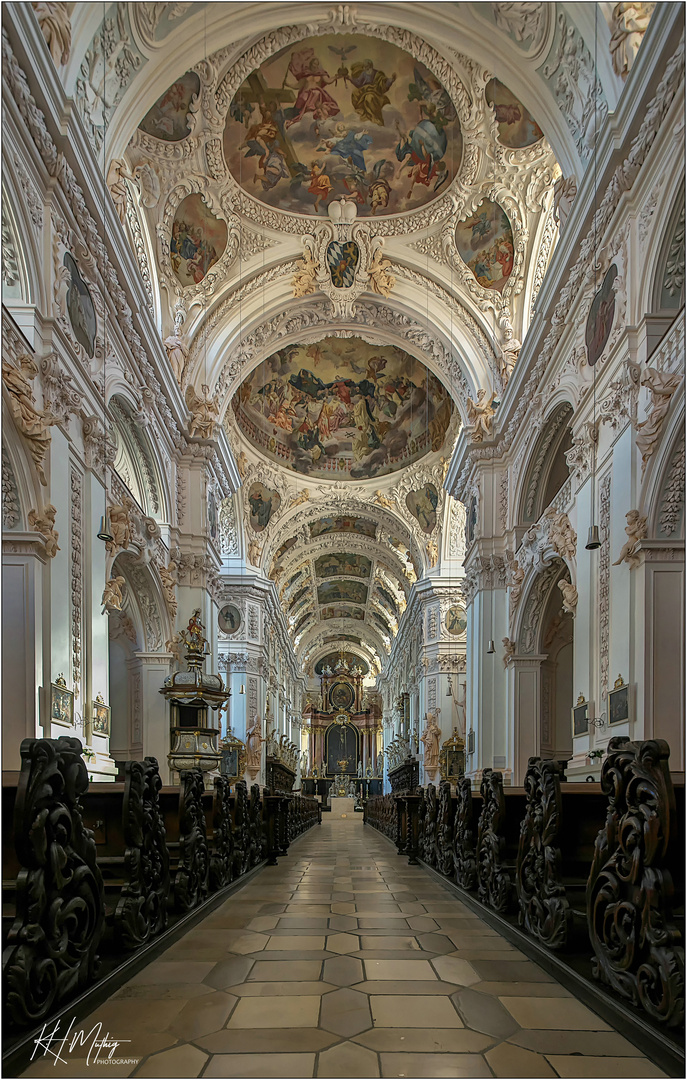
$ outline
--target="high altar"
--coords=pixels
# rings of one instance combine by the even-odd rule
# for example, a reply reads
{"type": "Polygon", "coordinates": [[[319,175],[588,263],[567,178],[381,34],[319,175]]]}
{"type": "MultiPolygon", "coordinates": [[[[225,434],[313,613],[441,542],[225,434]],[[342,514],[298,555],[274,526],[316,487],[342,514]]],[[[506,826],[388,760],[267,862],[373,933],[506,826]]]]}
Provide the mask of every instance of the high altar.
{"type": "Polygon", "coordinates": [[[361,762],[363,775],[373,776],[377,753],[377,734],[382,730],[380,713],[376,706],[363,709],[363,672],[360,666],[348,663],[344,657],[340,657],[333,669],[327,665],[321,670],[321,707],[307,705],[303,717],[309,728],[309,760],[311,764],[310,775],[328,779],[341,775],[355,777],[361,762]]]}

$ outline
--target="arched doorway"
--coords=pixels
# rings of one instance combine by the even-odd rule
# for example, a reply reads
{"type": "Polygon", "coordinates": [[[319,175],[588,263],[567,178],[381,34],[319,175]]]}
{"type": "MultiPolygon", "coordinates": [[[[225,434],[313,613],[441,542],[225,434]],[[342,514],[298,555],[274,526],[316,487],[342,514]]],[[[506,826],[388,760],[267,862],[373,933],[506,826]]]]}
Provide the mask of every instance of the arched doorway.
{"type": "Polygon", "coordinates": [[[571,709],[573,702],[573,655],[574,621],[572,614],[563,610],[558,582],[568,575],[562,573],[551,592],[544,612],[541,627],[540,655],[545,656],[540,669],[540,701],[539,748],[541,757],[567,761],[572,755],[571,709]]]}

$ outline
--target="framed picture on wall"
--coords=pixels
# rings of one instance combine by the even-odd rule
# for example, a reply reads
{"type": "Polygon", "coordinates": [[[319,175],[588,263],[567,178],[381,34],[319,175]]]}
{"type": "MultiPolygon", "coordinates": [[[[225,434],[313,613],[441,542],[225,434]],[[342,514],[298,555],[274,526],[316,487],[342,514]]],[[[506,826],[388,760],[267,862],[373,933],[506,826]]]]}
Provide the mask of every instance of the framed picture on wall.
{"type": "Polygon", "coordinates": [[[608,693],[608,716],[610,725],[621,723],[629,720],[629,684],[623,682],[622,677],[619,675],[614,684],[614,688],[608,693]]]}
{"type": "Polygon", "coordinates": [[[92,702],[92,735],[110,736],[110,707],[104,704],[102,695],[98,694],[95,701],[92,702]]]}
{"type": "Polygon", "coordinates": [[[74,714],[74,693],[67,688],[64,676],[59,674],[55,683],[51,683],[50,715],[52,723],[69,727],[73,726],[74,714]]]}
{"type": "Polygon", "coordinates": [[[589,702],[584,700],[583,696],[580,694],[577,703],[572,709],[573,735],[576,736],[587,734],[589,729],[588,723],[589,719],[589,702]]]}

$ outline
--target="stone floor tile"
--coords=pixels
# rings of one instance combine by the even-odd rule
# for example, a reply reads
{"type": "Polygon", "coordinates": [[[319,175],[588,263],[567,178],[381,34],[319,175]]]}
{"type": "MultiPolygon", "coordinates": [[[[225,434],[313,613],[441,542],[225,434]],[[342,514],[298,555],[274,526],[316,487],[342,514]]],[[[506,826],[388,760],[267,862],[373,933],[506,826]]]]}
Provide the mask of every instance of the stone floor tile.
{"type": "Polygon", "coordinates": [[[149,1001],[158,1000],[174,1000],[178,999],[187,1000],[213,993],[214,986],[204,983],[179,983],[168,986],[160,983],[144,984],[139,985],[130,983],[125,984],[112,996],[111,1001],[132,999],[149,1001]]]}
{"type": "Polygon", "coordinates": [[[248,977],[249,981],[304,981],[317,980],[320,975],[322,966],[320,962],[299,960],[294,959],[286,961],[256,961],[248,977]]]}
{"type": "Polygon", "coordinates": [[[329,982],[342,986],[349,986],[362,980],[364,972],[361,960],[350,956],[342,955],[325,960],[323,967],[323,978],[329,982]]]}
{"type": "Polygon", "coordinates": [[[322,981],[302,981],[295,987],[293,982],[285,981],[283,982],[247,982],[228,988],[228,992],[238,997],[282,996],[280,995],[293,996],[295,992],[303,995],[324,994],[337,989],[335,985],[322,981]]]}
{"type": "Polygon", "coordinates": [[[331,905],[327,904],[316,905],[311,903],[302,903],[295,901],[288,904],[285,909],[285,914],[307,915],[326,917],[330,916],[331,905]]]}
{"type": "Polygon", "coordinates": [[[246,928],[248,924],[254,916],[253,911],[242,914],[230,914],[229,912],[212,914],[205,919],[203,924],[206,928],[235,929],[246,928]]]}
{"type": "Polygon", "coordinates": [[[329,929],[340,931],[350,931],[358,929],[358,921],[354,916],[336,915],[332,915],[328,921],[329,923],[329,929]]]}
{"type": "Polygon", "coordinates": [[[355,915],[356,908],[354,902],[335,902],[331,904],[331,913],[337,915],[355,915]]]}
{"type": "Polygon", "coordinates": [[[362,951],[375,950],[419,951],[420,947],[415,937],[411,936],[390,935],[378,936],[367,936],[365,935],[360,937],[361,947],[362,951]]]}
{"type": "Polygon", "coordinates": [[[306,929],[312,932],[316,930],[323,930],[327,928],[328,919],[324,916],[284,915],[280,916],[276,925],[277,929],[306,929]]]}
{"type": "Polygon", "coordinates": [[[392,912],[390,913],[374,914],[365,916],[358,913],[357,916],[358,925],[360,929],[391,929],[392,932],[399,932],[399,927],[404,929],[408,922],[406,918],[401,912],[392,912]]]}
{"type": "Polygon", "coordinates": [[[286,903],[275,903],[269,902],[269,903],[261,903],[257,909],[257,913],[265,915],[274,914],[282,914],[286,909],[286,903]]]}
{"type": "Polygon", "coordinates": [[[278,926],[279,922],[279,916],[274,915],[272,916],[259,916],[251,920],[246,929],[257,932],[270,930],[278,926]]]}
{"type": "Polygon", "coordinates": [[[321,1000],[319,995],[304,995],[284,996],[240,998],[227,1025],[228,1029],[255,1028],[284,1028],[317,1027],[321,1000]]]}
{"type": "Polygon", "coordinates": [[[180,1042],[195,1042],[198,1036],[206,1035],[225,1026],[231,1013],[239,999],[222,991],[215,991],[210,997],[204,996],[185,1003],[183,1009],[170,1022],[168,1029],[180,1042]]]}
{"type": "Polygon", "coordinates": [[[411,929],[424,932],[437,930],[439,927],[437,921],[426,915],[416,915],[408,917],[408,925],[411,929]]]}
{"type": "Polygon", "coordinates": [[[473,989],[496,996],[552,997],[569,998],[574,996],[557,982],[544,982],[540,983],[532,982],[510,982],[502,981],[498,982],[482,981],[475,984],[473,989]]]}
{"type": "Polygon", "coordinates": [[[244,981],[248,976],[255,962],[252,958],[241,956],[222,960],[213,966],[203,980],[204,984],[218,990],[224,990],[230,985],[244,981]]]}
{"type": "Polygon", "coordinates": [[[553,1077],[557,1075],[543,1056],[518,1046],[503,1042],[486,1052],[484,1056],[496,1077],[513,1078],[526,1078],[553,1077]]]}
{"type": "Polygon", "coordinates": [[[215,965],[212,961],[192,962],[193,961],[179,962],[160,959],[154,961],[132,978],[129,983],[136,985],[151,983],[160,983],[170,985],[176,982],[202,982],[215,965]]]}
{"type": "Polygon", "coordinates": [[[482,1056],[474,1054],[434,1054],[430,1055],[410,1053],[380,1053],[382,1077],[404,1077],[423,1078],[428,1077],[445,1078],[474,1078],[491,1077],[492,1073],[482,1056]]]}
{"type": "Polygon", "coordinates": [[[442,981],[455,983],[462,986],[470,986],[480,981],[480,977],[470,963],[454,956],[437,956],[430,962],[442,981]]]}
{"type": "Polygon", "coordinates": [[[307,935],[283,936],[270,936],[265,947],[265,951],[298,951],[298,952],[323,950],[325,945],[325,940],[324,935],[320,936],[307,935]]]}
{"type": "MultiPolygon", "coordinates": [[[[409,932],[405,920],[387,920],[385,926],[359,928],[359,933],[363,936],[371,938],[380,938],[398,936],[408,936],[409,932]]],[[[378,945],[382,946],[384,942],[380,941],[378,945]]],[[[364,920],[368,922],[374,920],[364,920]]],[[[453,945],[451,947],[453,952],[453,945]]]]}
{"type": "Polygon", "coordinates": [[[432,996],[442,995],[450,996],[455,993],[455,984],[449,984],[438,981],[407,981],[403,980],[389,981],[377,981],[373,980],[353,984],[353,988],[371,995],[378,994],[388,995],[393,994],[398,995],[411,994],[415,995],[432,996]]]}
{"type": "Polygon", "coordinates": [[[575,999],[554,999],[500,996],[499,1000],[515,1019],[521,1028],[588,1031],[611,1031],[610,1026],[583,1004],[575,999]]]}
{"type": "Polygon", "coordinates": [[[448,938],[441,934],[437,933],[418,933],[417,940],[420,948],[425,951],[441,955],[449,954],[454,952],[454,944],[448,938]]]}
{"type": "Polygon", "coordinates": [[[208,1055],[194,1046],[187,1044],[182,1045],[154,1054],[143,1062],[137,1069],[135,1075],[141,1077],[181,1078],[198,1077],[208,1060],[208,1055]]]}
{"type": "Polygon", "coordinates": [[[421,901],[412,902],[406,901],[400,901],[398,906],[399,906],[401,912],[406,915],[425,915],[425,908],[421,901]]]}
{"type": "Polygon", "coordinates": [[[319,1054],[316,1076],[321,1077],[339,1077],[344,1078],[359,1077],[374,1078],[380,1075],[377,1055],[368,1049],[353,1042],[347,1041],[334,1046],[319,1054]]]}
{"type": "Polygon", "coordinates": [[[501,963],[500,961],[474,959],[469,961],[482,979],[486,981],[501,981],[512,980],[519,983],[524,982],[533,982],[552,983],[556,981],[535,964],[528,961],[522,963],[518,962],[501,963]]]}
{"type": "Polygon", "coordinates": [[[375,1026],[386,1028],[425,1028],[429,1027],[446,1028],[460,1028],[464,1026],[450,999],[446,997],[436,998],[409,995],[397,996],[374,995],[370,1000],[375,1026]]]}
{"type": "Polygon", "coordinates": [[[307,1053],[258,1054],[218,1054],[213,1057],[203,1075],[207,1077],[234,1078],[304,1078],[313,1076],[315,1055],[307,1053]]]}
{"type": "Polygon", "coordinates": [[[346,933],[335,933],[327,936],[325,946],[328,951],[340,954],[346,954],[356,952],[360,949],[360,940],[357,936],[346,933]]]}
{"type": "Polygon", "coordinates": [[[320,1027],[325,1030],[347,1037],[358,1034],[372,1026],[369,999],[366,995],[348,988],[342,988],[321,998],[320,1027]]]}
{"type": "Polygon", "coordinates": [[[79,1026],[87,1033],[98,1023],[102,1023],[104,1029],[109,1031],[114,1039],[134,1039],[143,1034],[167,1032],[171,1024],[187,1003],[183,999],[146,1001],[142,1004],[140,1000],[132,999],[107,1000],[96,1010],[87,1016],[79,1026]]]}
{"type": "Polygon", "coordinates": [[[609,1057],[547,1055],[547,1059],[561,1078],[607,1077],[612,1076],[622,1077],[626,1080],[630,1078],[649,1078],[664,1077],[668,1075],[647,1059],[643,1057],[632,1058],[624,1057],[609,1057]]]}
{"type": "Polygon", "coordinates": [[[258,959],[266,963],[288,961],[295,957],[303,961],[320,962],[330,957],[332,954],[325,950],[300,950],[280,949],[276,946],[271,950],[253,954],[254,959],[258,959]]]}
{"type": "Polygon", "coordinates": [[[402,980],[406,981],[423,980],[433,980],[437,978],[428,960],[414,959],[372,959],[365,961],[365,973],[367,981],[391,981],[402,980]]]}
{"type": "Polygon", "coordinates": [[[493,1044],[493,1037],[461,1028],[438,1028],[408,1029],[401,1033],[398,1028],[384,1028],[375,1026],[375,1028],[354,1037],[354,1040],[371,1049],[383,1052],[426,1053],[448,1052],[453,1053],[464,1053],[479,1052],[493,1044]]]}
{"type": "Polygon", "coordinates": [[[508,1041],[541,1054],[578,1054],[594,1056],[618,1056],[639,1057],[643,1056],[641,1051],[617,1032],[611,1031],[605,1032],[585,1031],[582,1040],[579,1033],[569,1031],[528,1029],[519,1031],[510,1037],[508,1041]]]}
{"type": "Polygon", "coordinates": [[[500,1039],[505,1039],[516,1032],[519,1026],[512,1015],[501,1003],[499,999],[477,992],[469,987],[454,994],[452,999],[467,1027],[473,1030],[488,1034],[500,1039]]]}
{"type": "Polygon", "coordinates": [[[340,1037],[335,1034],[316,1028],[295,1028],[291,1029],[271,1028],[226,1029],[196,1039],[195,1043],[202,1049],[214,1054],[235,1053],[277,1053],[303,1051],[317,1052],[339,1041],[340,1037]]]}

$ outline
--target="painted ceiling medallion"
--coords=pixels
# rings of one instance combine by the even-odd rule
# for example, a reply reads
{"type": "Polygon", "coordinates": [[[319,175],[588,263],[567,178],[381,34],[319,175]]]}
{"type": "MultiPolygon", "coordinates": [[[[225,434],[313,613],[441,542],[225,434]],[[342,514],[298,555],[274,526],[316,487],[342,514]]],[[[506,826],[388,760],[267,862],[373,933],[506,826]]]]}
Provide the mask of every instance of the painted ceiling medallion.
{"type": "Polygon", "coordinates": [[[343,581],[329,581],[319,585],[317,591],[319,604],[327,604],[335,602],[348,602],[358,604],[367,604],[368,590],[364,583],[357,581],[341,580],[343,581]]]}
{"type": "Polygon", "coordinates": [[[213,265],[220,259],[227,245],[227,224],[215,216],[199,194],[191,194],[182,200],[176,212],[170,240],[170,257],[173,271],[183,286],[191,286],[199,284],[213,265]]]}
{"type": "Polygon", "coordinates": [[[340,605],[333,605],[320,609],[320,618],[323,620],[349,618],[358,621],[365,621],[365,612],[362,608],[354,607],[347,607],[340,605]]]}
{"type": "Polygon", "coordinates": [[[612,264],[607,271],[600,289],[595,294],[586,323],[585,340],[588,356],[588,364],[593,367],[601,356],[605,347],[612,329],[615,310],[615,295],[614,282],[619,273],[616,265],[612,264]]]}
{"type": "Polygon", "coordinates": [[[505,146],[512,148],[523,148],[534,144],[543,137],[543,132],[525,107],[503,83],[494,77],[487,85],[485,91],[487,102],[494,108],[499,132],[499,141],[505,146]]]}
{"type": "Polygon", "coordinates": [[[72,329],[77,340],[84,349],[89,358],[94,357],[97,323],[94,304],[89,290],[80,273],[75,261],[70,253],[66,251],[63,262],[70,275],[67,296],[67,310],[72,329]]]}
{"type": "Polygon", "coordinates": [[[200,78],[195,72],[188,71],[173,83],[151,108],[139,124],[139,129],[147,134],[168,142],[180,141],[190,134],[191,128],[187,118],[200,92],[200,78]]]}
{"type": "Polygon", "coordinates": [[[333,552],[322,555],[315,561],[315,572],[317,577],[321,579],[336,576],[346,576],[360,578],[369,578],[371,570],[371,561],[364,555],[333,552]]]}
{"type": "Polygon", "coordinates": [[[456,242],[460,255],[479,283],[483,288],[501,291],[512,271],[514,258],[514,248],[512,228],[507,215],[499,204],[484,199],[471,216],[458,224],[456,231],[456,242]]]}
{"type": "Polygon", "coordinates": [[[277,492],[265,487],[261,482],[255,482],[249,490],[248,496],[250,523],[254,531],[259,532],[265,529],[274,513],[278,510],[282,499],[277,492]]]}
{"type": "Polygon", "coordinates": [[[424,205],[446,189],[459,169],[462,155],[462,138],[456,111],[446,90],[423,64],[389,42],[360,35],[333,35],[310,38],[280,51],[248,76],[231,102],[224,134],[224,153],[230,171],[240,186],[269,205],[287,211],[324,216],[330,198],[353,197],[360,216],[407,211],[424,205]]]}
{"type": "Polygon", "coordinates": [[[419,489],[410,491],[406,497],[406,505],[410,513],[415,517],[423,531],[428,534],[432,532],[436,526],[437,517],[436,512],[438,501],[438,493],[436,487],[430,483],[419,489]]]}
{"type": "Polygon", "coordinates": [[[231,401],[240,428],[248,440],[266,456],[288,468],[316,478],[338,480],[358,480],[387,475],[413,463],[432,451],[441,450],[453,408],[447,391],[420,361],[394,346],[374,346],[355,338],[325,338],[311,345],[288,345],[267,359],[244,380],[231,401]]]}
{"type": "Polygon", "coordinates": [[[325,516],[309,525],[310,535],[313,539],[321,535],[333,532],[352,532],[369,537],[374,537],[376,533],[376,523],[356,516],[325,516]]]}

